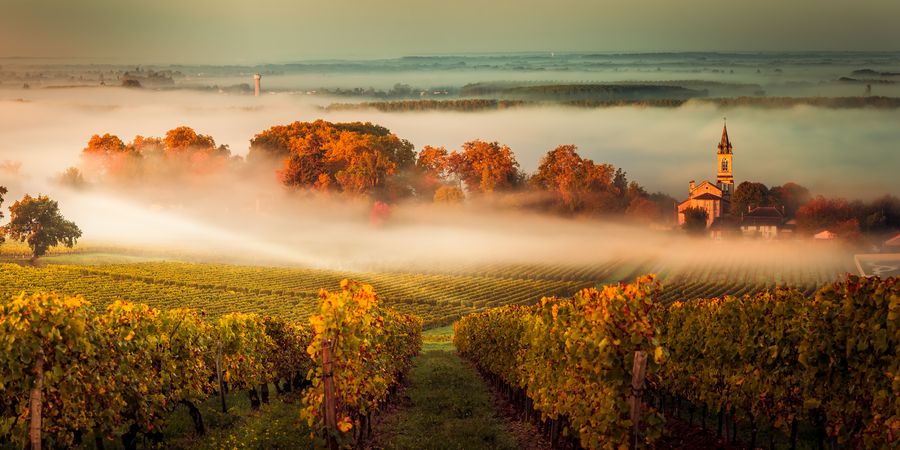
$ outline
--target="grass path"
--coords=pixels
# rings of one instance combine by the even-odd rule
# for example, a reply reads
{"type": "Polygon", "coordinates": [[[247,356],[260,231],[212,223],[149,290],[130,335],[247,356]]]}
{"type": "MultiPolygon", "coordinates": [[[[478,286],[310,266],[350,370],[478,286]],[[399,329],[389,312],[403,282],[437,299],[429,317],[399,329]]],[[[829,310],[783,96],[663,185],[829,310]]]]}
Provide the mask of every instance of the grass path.
{"type": "Polygon", "coordinates": [[[469,450],[484,449],[517,449],[517,445],[502,419],[497,415],[492,394],[479,375],[457,355],[449,338],[453,334],[450,326],[426,331],[423,352],[417,357],[406,385],[399,393],[398,402],[374,428],[375,441],[370,447],[381,449],[440,449],[444,450],[463,449],[469,450]]]}

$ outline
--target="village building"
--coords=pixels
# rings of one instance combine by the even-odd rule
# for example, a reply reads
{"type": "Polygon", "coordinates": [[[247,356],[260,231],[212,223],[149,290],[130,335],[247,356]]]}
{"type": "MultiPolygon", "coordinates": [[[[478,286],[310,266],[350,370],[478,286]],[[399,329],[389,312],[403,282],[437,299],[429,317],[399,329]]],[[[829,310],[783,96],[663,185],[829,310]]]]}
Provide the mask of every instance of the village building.
{"type": "Polygon", "coordinates": [[[756,207],[747,212],[742,214],[740,224],[741,234],[746,237],[751,237],[767,239],[773,239],[778,238],[782,235],[792,233],[794,227],[786,223],[784,215],[783,208],[769,206],[767,207],[756,207]]]}
{"type": "Polygon", "coordinates": [[[685,222],[685,211],[689,208],[701,208],[707,211],[707,227],[711,227],[716,220],[727,215],[729,211],[730,203],[734,188],[733,167],[733,148],[727,132],[727,126],[723,126],[722,136],[717,147],[716,160],[717,179],[715,183],[704,181],[697,185],[693,179],[689,184],[689,198],[676,206],[677,223],[682,226],[685,222]]]}

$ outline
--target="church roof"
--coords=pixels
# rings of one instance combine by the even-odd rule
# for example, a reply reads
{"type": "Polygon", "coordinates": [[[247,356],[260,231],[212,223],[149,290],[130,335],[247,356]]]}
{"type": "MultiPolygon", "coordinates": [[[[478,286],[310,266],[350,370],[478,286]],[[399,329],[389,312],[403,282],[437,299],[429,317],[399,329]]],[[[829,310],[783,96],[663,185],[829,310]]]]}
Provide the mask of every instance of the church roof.
{"type": "Polygon", "coordinates": [[[721,196],[710,193],[704,193],[700,195],[699,196],[691,197],[691,199],[702,200],[722,200],[721,196]]]}
{"type": "Polygon", "coordinates": [[[723,153],[728,154],[732,153],[732,145],[728,136],[727,129],[727,125],[723,125],[723,130],[721,138],[717,148],[718,148],[718,153],[722,154],[723,153]]]}

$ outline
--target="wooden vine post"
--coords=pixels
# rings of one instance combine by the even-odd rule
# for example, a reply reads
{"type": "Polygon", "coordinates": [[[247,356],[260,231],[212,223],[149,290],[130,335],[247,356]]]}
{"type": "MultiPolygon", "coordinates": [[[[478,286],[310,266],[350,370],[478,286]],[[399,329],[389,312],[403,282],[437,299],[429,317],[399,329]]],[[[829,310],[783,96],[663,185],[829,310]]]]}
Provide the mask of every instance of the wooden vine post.
{"type": "Polygon", "coordinates": [[[42,397],[44,366],[44,353],[42,349],[38,354],[34,364],[34,384],[30,396],[30,427],[29,434],[31,450],[41,450],[42,444],[41,428],[42,424],[42,397]]]}
{"type": "Polygon", "coordinates": [[[634,357],[631,390],[631,395],[629,400],[630,408],[630,417],[633,427],[632,431],[633,439],[633,448],[638,448],[640,429],[641,407],[645,378],[647,362],[647,353],[644,351],[636,351],[634,357]]]}
{"type": "Polygon", "coordinates": [[[217,343],[216,362],[216,372],[218,381],[222,412],[227,414],[227,408],[224,389],[224,384],[222,376],[222,345],[221,341],[217,343]]]}
{"type": "Polygon", "coordinates": [[[326,431],[326,437],[329,449],[338,449],[336,438],[337,430],[336,409],[333,381],[333,365],[332,344],[330,340],[324,339],[322,347],[323,379],[324,395],[324,402],[323,402],[326,431]]]}

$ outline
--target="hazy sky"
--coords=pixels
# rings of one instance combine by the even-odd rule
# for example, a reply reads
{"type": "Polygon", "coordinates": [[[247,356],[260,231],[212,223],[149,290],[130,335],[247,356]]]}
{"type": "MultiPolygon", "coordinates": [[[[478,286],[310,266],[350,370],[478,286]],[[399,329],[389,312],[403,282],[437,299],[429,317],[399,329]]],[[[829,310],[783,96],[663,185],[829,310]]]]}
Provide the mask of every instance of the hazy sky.
{"type": "Polygon", "coordinates": [[[63,56],[116,58],[130,62],[186,62],[237,63],[278,62],[322,58],[375,58],[419,54],[526,51],[669,51],[692,50],[735,51],[777,50],[900,50],[900,1],[896,0],[605,0],[457,0],[451,1],[413,0],[23,0],[0,0],[0,56],[63,56]]]}

